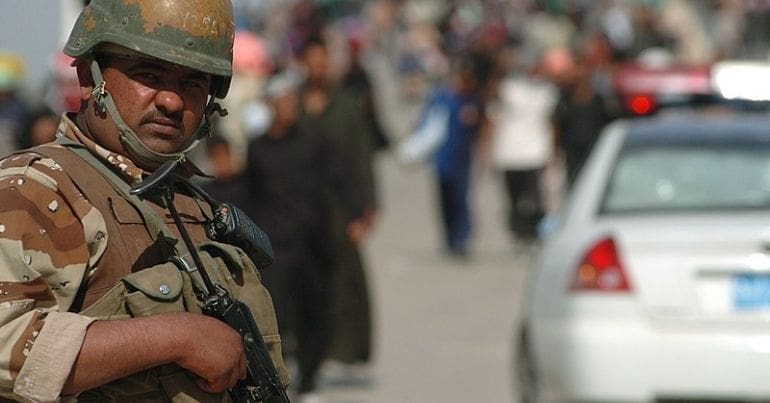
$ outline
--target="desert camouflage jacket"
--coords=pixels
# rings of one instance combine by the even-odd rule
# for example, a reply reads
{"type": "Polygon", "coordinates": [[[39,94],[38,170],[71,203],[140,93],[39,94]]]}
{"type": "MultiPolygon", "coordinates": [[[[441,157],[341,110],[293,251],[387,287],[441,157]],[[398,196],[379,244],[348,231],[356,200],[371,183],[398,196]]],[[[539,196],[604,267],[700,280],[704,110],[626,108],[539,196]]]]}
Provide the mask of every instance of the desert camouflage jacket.
{"type": "MultiPolygon", "coordinates": [[[[82,343],[87,328],[93,319],[69,312],[81,283],[88,280],[90,272],[104,252],[107,244],[105,222],[102,214],[87,201],[70,178],[54,160],[22,152],[0,160],[0,342],[0,402],[5,398],[34,401],[57,401],[82,343]]],[[[63,116],[57,134],[83,144],[92,152],[119,169],[131,184],[141,179],[142,171],[125,158],[104,149],[85,137],[67,116],[63,116]]]]}

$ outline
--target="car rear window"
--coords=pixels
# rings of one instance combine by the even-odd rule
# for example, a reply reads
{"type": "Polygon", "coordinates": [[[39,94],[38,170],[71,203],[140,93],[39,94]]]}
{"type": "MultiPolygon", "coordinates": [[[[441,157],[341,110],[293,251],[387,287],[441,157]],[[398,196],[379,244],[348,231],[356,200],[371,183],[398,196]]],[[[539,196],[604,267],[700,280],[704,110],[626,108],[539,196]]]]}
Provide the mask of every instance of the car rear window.
{"type": "Polygon", "coordinates": [[[732,145],[720,143],[702,145],[646,145],[627,148],[619,155],[607,186],[601,213],[623,213],[640,212],[724,210],[756,209],[770,207],[770,148],[764,143],[732,145]]]}

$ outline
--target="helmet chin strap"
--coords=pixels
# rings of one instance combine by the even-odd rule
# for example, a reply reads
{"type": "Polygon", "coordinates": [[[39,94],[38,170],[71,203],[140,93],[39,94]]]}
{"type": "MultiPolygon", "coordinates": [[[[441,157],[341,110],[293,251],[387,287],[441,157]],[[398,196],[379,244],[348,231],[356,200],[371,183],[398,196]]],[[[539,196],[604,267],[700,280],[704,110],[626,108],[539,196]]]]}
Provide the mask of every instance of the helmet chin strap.
{"type": "Polygon", "coordinates": [[[118,111],[110,94],[105,88],[105,82],[97,61],[92,59],[90,67],[95,86],[92,92],[95,106],[99,113],[109,113],[110,117],[120,132],[120,140],[127,152],[128,156],[139,166],[153,171],[169,160],[183,160],[190,151],[195,148],[202,138],[210,136],[212,130],[210,116],[215,112],[222,116],[226,115],[227,111],[214,101],[213,95],[209,100],[204,111],[203,122],[192,135],[181,151],[174,153],[159,153],[146,146],[137,135],[125,122],[118,111]]]}

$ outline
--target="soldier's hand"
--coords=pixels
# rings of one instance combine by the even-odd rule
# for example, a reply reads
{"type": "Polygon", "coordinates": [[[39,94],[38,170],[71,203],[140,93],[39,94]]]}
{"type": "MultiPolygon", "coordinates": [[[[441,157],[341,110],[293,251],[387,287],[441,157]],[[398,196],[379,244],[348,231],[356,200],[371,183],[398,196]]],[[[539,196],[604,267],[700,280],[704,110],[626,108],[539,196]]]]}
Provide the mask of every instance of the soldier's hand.
{"type": "Polygon", "coordinates": [[[196,374],[199,378],[196,382],[200,388],[207,392],[215,393],[224,391],[234,386],[239,379],[244,379],[247,374],[246,363],[241,335],[221,321],[207,316],[190,314],[194,318],[186,323],[185,329],[187,333],[185,340],[189,341],[182,356],[177,361],[178,365],[196,374]]]}

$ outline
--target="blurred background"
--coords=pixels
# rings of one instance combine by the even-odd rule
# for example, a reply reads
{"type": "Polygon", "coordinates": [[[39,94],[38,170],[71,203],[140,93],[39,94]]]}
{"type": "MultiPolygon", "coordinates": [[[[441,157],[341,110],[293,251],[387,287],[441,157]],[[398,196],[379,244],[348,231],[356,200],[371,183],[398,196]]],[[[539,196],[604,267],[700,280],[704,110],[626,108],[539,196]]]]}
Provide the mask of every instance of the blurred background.
{"type": "MultiPolygon", "coordinates": [[[[770,56],[770,0],[234,0],[237,24],[233,84],[223,104],[231,114],[218,122],[213,139],[197,149],[194,159],[217,178],[204,183],[215,196],[237,201],[275,241],[277,265],[265,280],[276,298],[289,362],[295,377],[293,392],[299,402],[359,403],[422,402],[517,402],[523,395],[517,352],[530,281],[543,240],[555,232],[573,186],[603,128],[611,121],[657,115],[669,106],[690,108],[714,99],[713,66],[728,60],[752,61],[762,68],[770,56]],[[296,140],[291,138],[324,137],[324,145],[296,140]]],[[[79,87],[69,59],[60,52],[84,0],[6,0],[0,18],[0,153],[51,140],[58,115],[79,107],[79,87]]]]}

